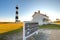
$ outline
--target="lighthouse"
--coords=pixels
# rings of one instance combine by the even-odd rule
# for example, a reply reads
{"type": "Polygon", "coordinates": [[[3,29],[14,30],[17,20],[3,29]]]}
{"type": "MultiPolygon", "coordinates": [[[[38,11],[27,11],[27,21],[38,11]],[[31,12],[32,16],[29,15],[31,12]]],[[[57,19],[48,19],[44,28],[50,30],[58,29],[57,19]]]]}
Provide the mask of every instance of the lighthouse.
{"type": "Polygon", "coordinates": [[[15,22],[19,22],[18,17],[18,9],[19,9],[17,5],[16,7],[16,11],[15,22]]]}

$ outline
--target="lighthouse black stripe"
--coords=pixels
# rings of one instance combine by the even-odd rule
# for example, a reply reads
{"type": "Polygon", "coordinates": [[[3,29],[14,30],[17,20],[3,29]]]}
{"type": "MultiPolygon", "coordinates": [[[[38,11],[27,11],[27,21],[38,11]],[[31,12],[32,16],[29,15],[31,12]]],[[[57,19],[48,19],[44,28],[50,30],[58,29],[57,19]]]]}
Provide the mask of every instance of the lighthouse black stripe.
{"type": "Polygon", "coordinates": [[[18,14],[18,11],[16,11],[16,14],[18,14]]]}
{"type": "Polygon", "coordinates": [[[16,19],[18,19],[18,16],[16,16],[16,19]]]}
{"type": "Polygon", "coordinates": [[[15,8],[18,9],[18,7],[15,8]]]}

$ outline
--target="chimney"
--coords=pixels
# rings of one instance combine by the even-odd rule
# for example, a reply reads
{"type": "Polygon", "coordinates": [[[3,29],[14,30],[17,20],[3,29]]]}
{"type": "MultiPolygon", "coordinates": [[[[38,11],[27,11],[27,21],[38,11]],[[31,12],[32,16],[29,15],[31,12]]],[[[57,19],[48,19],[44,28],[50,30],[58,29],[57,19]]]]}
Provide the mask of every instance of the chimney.
{"type": "Polygon", "coordinates": [[[40,13],[40,10],[38,10],[38,13],[40,13]]]}
{"type": "Polygon", "coordinates": [[[33,12],[36,14],[38,12],[33,12]]]}

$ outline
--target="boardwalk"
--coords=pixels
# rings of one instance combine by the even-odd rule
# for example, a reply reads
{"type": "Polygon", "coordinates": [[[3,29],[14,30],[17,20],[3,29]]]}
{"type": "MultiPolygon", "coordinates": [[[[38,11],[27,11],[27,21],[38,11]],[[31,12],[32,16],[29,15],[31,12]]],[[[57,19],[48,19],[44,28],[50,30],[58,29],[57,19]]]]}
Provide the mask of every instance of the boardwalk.
{"type": "Polygon", "coordinates": [[[60,30],[58,29],[40,29],[39,34],[37,36],[36,34],[31,37],[26,40],[30,40],[28,39],[32,40],[60,40],[60,30]]]}

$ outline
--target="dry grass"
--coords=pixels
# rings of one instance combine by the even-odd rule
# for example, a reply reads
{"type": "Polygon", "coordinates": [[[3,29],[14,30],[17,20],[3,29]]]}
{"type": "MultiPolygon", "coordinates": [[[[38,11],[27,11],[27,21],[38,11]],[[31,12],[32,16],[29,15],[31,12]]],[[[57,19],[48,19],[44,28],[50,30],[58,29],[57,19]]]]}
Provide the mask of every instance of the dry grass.
{"type": "Polygon", "coordinates": [[[56,20],[58,21],[54,21],[54,23],[60,23],[60,20],[56,20]]]}
{"type": "Polygon", "coordinates": [[[10,31],[18,29],[22,27],[23,27],[23,22],[16,23],[12,22],[13,23],[9,22],[11,23],[7,22],[5,23],[0,23],[0,33],[4,33],[10,31]]]}
{"type": "Polygon", "coordinates": [[[53,22],[56,24],[60,25],[60,22],[53,22]]]}

